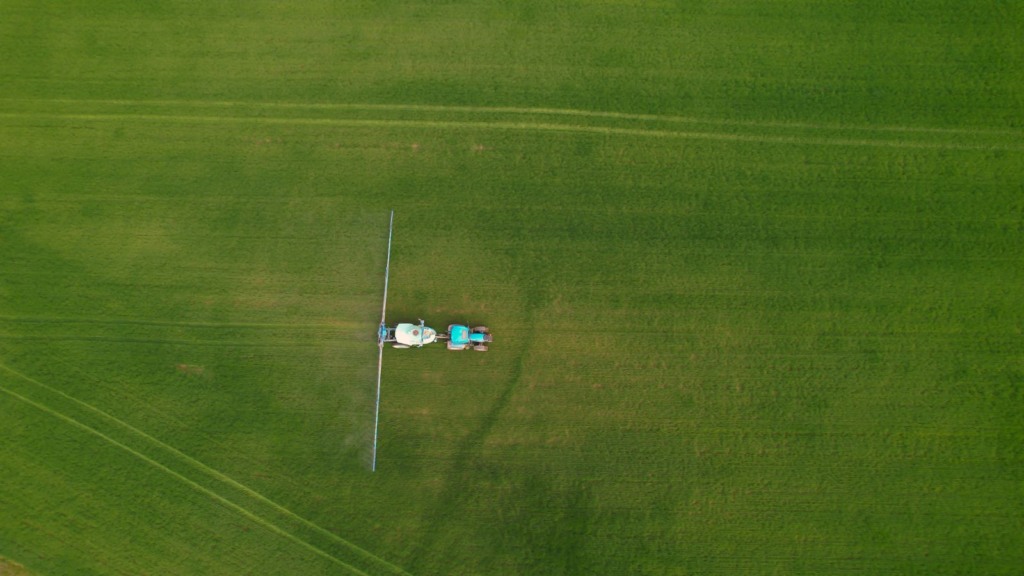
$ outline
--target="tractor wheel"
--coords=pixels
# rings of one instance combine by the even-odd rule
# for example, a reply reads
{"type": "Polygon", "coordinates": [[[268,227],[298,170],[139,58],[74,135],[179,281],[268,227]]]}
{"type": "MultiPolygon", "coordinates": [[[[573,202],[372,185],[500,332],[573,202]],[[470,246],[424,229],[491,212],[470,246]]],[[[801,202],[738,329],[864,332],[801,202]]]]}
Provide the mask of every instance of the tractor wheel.
{"type": "Polygon", "coordinates": [[[400,344],[395,344],[394,343],[393,348],[400,349],[406,349],[410,347],[408,345],[400,344]]]}
{"type": "Polygon", "coordinates": [[[488,350],[488,348],[486,344],[480,344],[473,347],[474,350],[483,352],[488,350]]]}
{"type": "Polygon", "coordinates": [[[480,333],[484,334],[489,333],[489,328],[486,326],[477,326],[472,329],[473,332],[480,333]]]}

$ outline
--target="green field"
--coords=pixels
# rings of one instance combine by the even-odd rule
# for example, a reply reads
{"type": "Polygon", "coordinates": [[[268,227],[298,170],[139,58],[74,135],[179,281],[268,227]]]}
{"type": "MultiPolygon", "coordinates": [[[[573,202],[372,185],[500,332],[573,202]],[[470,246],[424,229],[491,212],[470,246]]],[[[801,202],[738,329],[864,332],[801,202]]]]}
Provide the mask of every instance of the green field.
{"type": "Polygon", "coordinates": [[[1024,563],[1024,48],[1024,5],[996,0],[830,3],[809,0],[654,2],[246,2],[232,7],[102,0],[82,4],[17,0],[0,4],[0,436],[0,574],[283,574],[1018,574],[1024,563]],[[396,210],[388,319],[486,323],[496,336],[488,354],[386,349],[377,472],[370,473],[378,322],[390,209],[396,210]]]}

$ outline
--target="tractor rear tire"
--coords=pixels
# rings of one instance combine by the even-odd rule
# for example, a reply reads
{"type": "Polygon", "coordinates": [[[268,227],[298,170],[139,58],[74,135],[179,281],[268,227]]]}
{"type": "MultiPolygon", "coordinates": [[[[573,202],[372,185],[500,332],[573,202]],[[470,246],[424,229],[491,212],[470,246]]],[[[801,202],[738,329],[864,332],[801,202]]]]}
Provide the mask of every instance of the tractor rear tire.
{"type": "Polygon", "coordinates": [[[473,332],[478,333],[486,334],[489,333],[489,328],[486,326],[477,326],[472,329],[473,332]]]}
{"type": "Polygon", "coordinates": [[[477,351],[484,352],[488,350],[488,348],[486,344],[480,344],[473,347],[473,349],[477,351]]]}

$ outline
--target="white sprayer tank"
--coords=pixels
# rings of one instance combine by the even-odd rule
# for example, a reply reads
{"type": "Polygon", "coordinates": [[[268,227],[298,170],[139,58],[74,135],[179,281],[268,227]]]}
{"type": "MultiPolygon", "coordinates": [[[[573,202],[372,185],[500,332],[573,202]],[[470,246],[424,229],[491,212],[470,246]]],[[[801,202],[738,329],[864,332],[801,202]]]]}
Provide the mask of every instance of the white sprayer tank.
{"type": "Polygon", "coordinates": [[[411,346],[419,346],[431,343],[435,341],[437,337],[436,331],[432,328],[410,323],[402,323],[397,325],[394,331],[395,340],[400,344],[411,346]]]}

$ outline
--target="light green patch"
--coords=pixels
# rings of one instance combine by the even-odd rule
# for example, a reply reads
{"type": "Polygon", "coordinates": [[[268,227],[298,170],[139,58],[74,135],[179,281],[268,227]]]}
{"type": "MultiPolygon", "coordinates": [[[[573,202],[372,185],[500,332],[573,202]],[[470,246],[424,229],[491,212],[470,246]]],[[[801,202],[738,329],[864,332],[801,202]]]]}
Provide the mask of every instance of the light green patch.
{"type": "Polygon", "coordinates": [[[30,576],[31,573],[21,565],[9,560],[0,557],[0,576],[30,576]]]}

